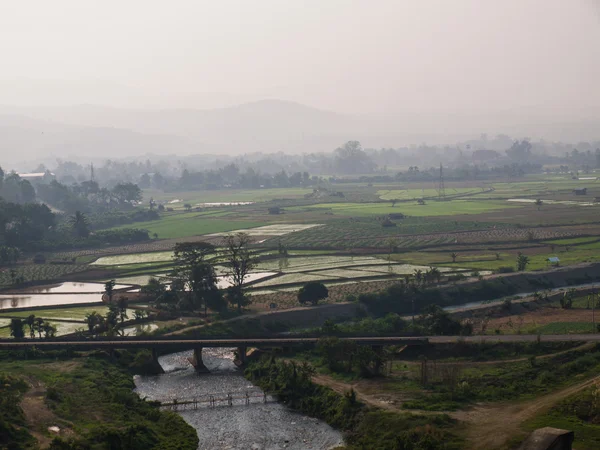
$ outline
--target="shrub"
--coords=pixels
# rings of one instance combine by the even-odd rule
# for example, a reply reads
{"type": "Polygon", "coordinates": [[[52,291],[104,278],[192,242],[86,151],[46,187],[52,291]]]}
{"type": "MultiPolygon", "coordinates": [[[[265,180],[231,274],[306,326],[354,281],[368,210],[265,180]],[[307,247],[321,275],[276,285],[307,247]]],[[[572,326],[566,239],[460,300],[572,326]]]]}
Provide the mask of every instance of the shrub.
{"type": "Polygon", "coordinates": [[[46,262],[46,258],[43,254],[39,254],[39,253],[34,256],[33,260],[32,260],[34,264],[45,264],[46,262]]]}

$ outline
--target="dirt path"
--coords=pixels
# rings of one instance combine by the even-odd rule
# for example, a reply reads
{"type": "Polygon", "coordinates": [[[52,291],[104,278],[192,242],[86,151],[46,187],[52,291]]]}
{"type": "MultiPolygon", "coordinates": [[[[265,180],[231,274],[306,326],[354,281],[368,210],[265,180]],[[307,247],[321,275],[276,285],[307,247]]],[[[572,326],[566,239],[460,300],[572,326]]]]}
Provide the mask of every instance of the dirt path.
{"type": "MultiPolygon", "coordinates": [[[[506,402],[490,404],[480,404],[470,409],[449,412],[437,411],[408,410],[402,409],[402,401],[407,399],[398,394],[385,392],[385,380],[362,380],[351,383],[337,380],[327,375],[319,374],[313,376],[313,382],[328,387],[341,394],[353,389],[360,401],[370,406],[386,410],[398,411],[417,414],[436,414],[445,413],[466,424],[467,448],[471,450],[486,450],[503,449],[510,439],[524,434],[520,427],[526,421],[546,411],[561,400],[595,384],[600,384],[600,375],[593,378],[532,400],[521,402],[506,402]]],[[[561,354],[576,349],[571,349],[552,354],[540,356],[546,358],[561,354]]],[[[585,348],[590,344],[586,344],[577,348],[578,350],[585,348]]],[[[487,364],[496,362],[474,363],[477,364],[487,364]]],[[[522,361],[523,359],[513,361],[522,361]]]]}
{"type": "Polygon", "coordinates": [[[365,393],[361,385],[363,380],[353,383],[336,380],[328,375],[317,374],[312,377],[312,381],[317,384],[328,387],[338,393],[343,395],[347,392],[353,389],[356,394],[358,400],[365,404],[378,408],[389,410],[397,410],[400,408],[397,405],[385,400],[385,394],[377,396],[365,393]]]}
{"type": "MultiPolygon", "coordinates": [[[[449,365],[448,366],[458,365],[466,367],[494,365],[523,362],[528,361],[531,357],[519,357],[521,358],[507,359],[502,359],[487,361],[482,361],[478,362],[474,361],[460,361],[462,360],[452,361],[438,362],[434,360],[429,360],[439,366],[449,365]]],[[[587,342],[579,346],[553,353],[539,355],[535,356],[536,360],[541,360],[550,358],[571,352],[591,349],[597,344],[594,342],[587,342]]],[[[405,364],[420,365],[420,361],[409,361],[400,359],[397,361],[405,364]]]]}
{"type": "Polygon", "coordinates": [[[583,382],[538,398],[530,401],[515,403],[505,403],[490,405],[479,405],[469,410],[452,413],[453,417],[467,424],[467,438],[468,448],[472,450],[483,450],[502,449],[510,439],[523,433],[520,427],[522,423],[549,409],[558,402],[575,393],[600,382],[600,375],[583,382]]]}

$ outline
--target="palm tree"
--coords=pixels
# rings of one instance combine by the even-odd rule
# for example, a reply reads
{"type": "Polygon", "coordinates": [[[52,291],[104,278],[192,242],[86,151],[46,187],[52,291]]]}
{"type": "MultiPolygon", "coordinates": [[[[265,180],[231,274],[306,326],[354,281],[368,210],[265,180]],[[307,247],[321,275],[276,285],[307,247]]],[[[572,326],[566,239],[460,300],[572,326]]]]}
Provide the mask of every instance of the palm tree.
{"type": "Polygon", "coordinates": [[[440,270],[436,267],[430,267],[428,271],[426,272],[426,276],[432,283],[434,279],[436,281],[439,283],[441,278],[441,274],[440,270]]]}
{"type": "Polygon", "coordinates": [[[44,338],[46,339],[50,338],[55,337],[56,331],[57,331],[56,327],[51,324],[47,322],[45,323],[44,323],[42,327],[44,334],[44,338]]]}
{"type": "Polygon", "coordinates": [[[74,233],[78,237],[83,238],[88,237],[90,233],[89,228],[89,224],[86,216],[80,211],[76,211],[74,215],[70,219],[70,223],[74,233]]]}
{"type": "Polygon", "coordinates": [[[453,264],[454,263],[456,262],[456,259],[458,255],[456,252],[452,252],[450,256],[451,256],[453,264]]]}
{"type": "Polygon", "coordinates": [[[414,272],[414,277],[418,285],[419,284],[420,284],[423,279],[423,274],[422,270],[418,269],[415,269],[414,272]]]}
{"type": "Polygon", "coordinates": [[[543,205],[543,201],[540,199],[536,199],[534,203],[537,207],[538,211],[540,210],[542,205],[543,205]]]}
{"type": "Polygon", "coordinates": [[[89,332],[93,334],[97,334],[103,326],[104,318],[100,314],[95,311],[91,313],[86,314],[85,322],[86,322],[89,332]]]}
{"type": "Polygon", "coordinates": [[[105,294],[107,295],[109,304],[110,303],[112,303],[113,294],[114,292],[115,280],[113,279],[114,280],[110,280],[105,283],[105,294]]]}

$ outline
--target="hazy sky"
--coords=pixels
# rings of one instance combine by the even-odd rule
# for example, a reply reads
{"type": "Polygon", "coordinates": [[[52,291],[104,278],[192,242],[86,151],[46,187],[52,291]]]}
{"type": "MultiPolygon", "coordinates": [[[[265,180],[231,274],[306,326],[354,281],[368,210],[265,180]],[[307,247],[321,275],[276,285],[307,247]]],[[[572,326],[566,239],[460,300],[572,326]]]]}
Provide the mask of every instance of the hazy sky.
{"type": "Polygon", "coordinates": [[[0,103],[99,102],[133,106],[215,106],[221,103],[268,98],[281,98],[341,112],[380,112],[426,110],[481,110],[523,107],[576,108],[600,105],[600,0],[166,0],[0,0],[0,103]]]}

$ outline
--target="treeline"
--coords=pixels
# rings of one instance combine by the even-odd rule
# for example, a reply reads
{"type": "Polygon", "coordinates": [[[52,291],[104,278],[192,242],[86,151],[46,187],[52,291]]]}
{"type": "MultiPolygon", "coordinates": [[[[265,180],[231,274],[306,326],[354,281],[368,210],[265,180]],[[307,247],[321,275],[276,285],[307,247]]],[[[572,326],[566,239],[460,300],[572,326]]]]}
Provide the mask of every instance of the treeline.
{"type": "Polygon", "coordinates": [[[234,164],[230,164],[221,169],[217,170],[191,172],[187,169],[183,170],[180,178],[162,187],[173,190],[187,190],[233,188],[276,188],[299,187],[307,187],[317,183],[318,179],[314,177],[312,179],[308,172],[296,172],[288,174],[285,170],[272,174],[262,173],[250,168],[241,174],[239,167],[234,164]]]}
{"type": "Polygon", "coordinates": [[[59,217],[55,214],[44,204],[30,203],[22,204],[6,202],[0,197],[0,264],[7,264],[14,263],[22,251],[45,251],[86,247],[95,247],[110,244],[119,244],[141,242],[151,239],[147,231],[138,229],[121,229],[101,231],[90,234],[81,232],[86,225],[84,216],[79,215],[79,222],[75,222],[71,225],[58,226],[59,217]]]}
{"type": "MultiPolygon", "coordinates": [[[[571,171],[584,170],[600,167],[600,142],[579,142],[574,144],[557,142],[520,140],[506,135],[491,136],[481,135],[481,137],[452,145],[438,146],[424,144],[392,148],[363,148],[358,141],[350,141],[331,152],[308,153],[291,155],[282,152],[270,154],[255,153],[239,156],[217,155],[196,155],[177,157],[155,157],[151,160],[129,161],[106,160],[103,164],[92,167],[96,178],[102,186],[110,188],[120,183],[137,183],[141,188],[176,189],[182,174],[186,169],[191,174],[202,172],[206,175],[200,184],[208,186],[236,183],[245,187],[265,185],[279,186],[272,176],[283,171],[288,175],[307,172],[312,176],[335,175],[351,176],[375,174],[388,174],[391,167],[401,167],[438,168],[441,162],[445,167],[469,169],[470,177],[456,179],[475,179],[472,173],[482,169],[483,163],[490,167],[501,167],[505,171],[514,164],[531,163],[535,165],[569,166],[571,171]],[[253,174],[269,174],[257,183],[253,174]],[[237,178],[239,174],[247,174],[244,180],[237,178]]],[[[89,180],[92,166],[59,159],[53,170],[59,181],[69,185],[89,180]]],[[[48,169],[41,165],[34,172],[43,172],[48,169]]],[[[494,174],[483,169],[479,176],[494,174]]],[[[523,168],[528,173],[526,164],[523,168]]],[[[193,182],[198,185],[197,179],[193,182]]]]}
{"type": "Polygon", "coordinates": [[[105,187],[100,187],[96,181],[85,181],[79,184],[67,185],[54,180],[49,183],[36,183],[36,194],[38,199],[66,213],[72,213],[76,211],[89,212],[100,212],[118,209],[130,209],[142,200],[142,192],[138,185],[131,183],[119,183],[110,189],[105,187]]]}
{"type": "Polygon", "coordinates": [[[441,288],[420,286],[412,282],[401,282],[392,286],[381,292],[362,294],[358,297],[358,301],[363,304],[370,313],[377,317],[382,317],[389,313],[404,314],[416,314],[433,305],[444,307],[474,301],[486,301],[512,295],[518,292],[518,287],[502,279],[484,280],[473,283],[441,288]]]}

